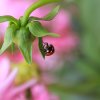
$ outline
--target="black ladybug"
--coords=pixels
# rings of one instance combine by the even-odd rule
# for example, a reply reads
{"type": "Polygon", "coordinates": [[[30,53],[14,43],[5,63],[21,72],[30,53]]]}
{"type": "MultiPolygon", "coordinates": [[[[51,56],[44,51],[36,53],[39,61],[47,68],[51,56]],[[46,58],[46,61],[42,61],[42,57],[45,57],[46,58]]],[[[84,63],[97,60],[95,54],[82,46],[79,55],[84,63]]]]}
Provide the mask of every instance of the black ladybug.
{"type": "Polygon", "coordinates": [[[46,43],[48,42],[44,42],[43,45],[44,50],[45,54],[45,56],[49,56],[53,54],[55,51],[54,46],[51,44],[46,43]]]}

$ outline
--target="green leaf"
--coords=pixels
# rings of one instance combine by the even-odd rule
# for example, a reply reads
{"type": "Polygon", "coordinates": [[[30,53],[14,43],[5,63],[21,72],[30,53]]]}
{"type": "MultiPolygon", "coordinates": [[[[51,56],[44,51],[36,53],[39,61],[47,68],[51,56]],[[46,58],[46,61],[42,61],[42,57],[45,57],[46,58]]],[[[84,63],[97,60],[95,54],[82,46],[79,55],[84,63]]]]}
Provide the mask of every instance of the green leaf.
{"type": "MultiPolygon", "coordinates": [[[[22,27],[17,33],[16,38],[17,41],[18,39],[17,43],[18,41],[18,45],[24,57],[27,62],[27,63],[31,64],[29,63],[32,63],[32,45],[33,39],[31,34],[28,29],[22,27]]],[[[34,37],[34,39],[35,39],[35,38],[34,37]]]]}
{"type": "Polygon", "coordinates": [[[57,6],[57,7],[52,10],[52,11],[42,18],[35,17],[31,17],[30,16],[29,21],[31,21],[34,20],[32,21],[36,20],[40,20],[49,21],[53,19],[58,13],[60,6],[57,6]]]}
{"type": "Polygon", "coordinates": [[[48,33],[47,30],[45,30],[42,26],[40,22],[35,21],[28,24],[29,29],[33,36],[37,37],[50,36],[55,37],[59,37],[59,35],[54,33],[48,33]]]}
{"type": "Polygon", "coordinates": [[[0,52],[0,56],[12,43],[13,39],[12,38],[12,34],[15,33],[16,29],[15,25],[13,24],[9,26],[6,31],[4,39],[4,42],[2,46],[0,52]]]}
{"type": "Polygon", "coordinates": [[[19,25],[19,24],[18,20],[13,17],[14,16],[10,16],[6,15],[8,16],[0,16],[0,23],[8,21],[15,23],[18,27],[19,25]]]}
{"type": "Polygon", "coordinates": [[[43,20],[52,20],[58,13],[60,6],[57,6],[57,7],[53,9],[50,13],[43,17],[43,20]]]}
{"type": "Polygon", "coordinates": [[[44,59],[45,59],[45,52],[44,51],[42,38],[40,38],[42,37],[38,38],[38,43],[39,49],[44,59]]]}

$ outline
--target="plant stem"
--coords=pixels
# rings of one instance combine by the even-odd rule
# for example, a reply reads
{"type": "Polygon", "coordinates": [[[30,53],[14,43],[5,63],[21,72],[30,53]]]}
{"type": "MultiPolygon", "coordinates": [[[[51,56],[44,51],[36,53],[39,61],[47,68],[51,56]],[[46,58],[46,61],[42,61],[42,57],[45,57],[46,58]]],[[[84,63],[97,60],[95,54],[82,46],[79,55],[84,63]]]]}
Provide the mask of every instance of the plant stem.
{"type": "Polygon", "coordinates": [[[39,1],[34,3],[26,10],[22,19],[21,25],[23,26],[27,24],[28,19],[31,13],[36,9],[42,6],[47,4],[57,2],[61,0],[39,0],[39,1]]]}

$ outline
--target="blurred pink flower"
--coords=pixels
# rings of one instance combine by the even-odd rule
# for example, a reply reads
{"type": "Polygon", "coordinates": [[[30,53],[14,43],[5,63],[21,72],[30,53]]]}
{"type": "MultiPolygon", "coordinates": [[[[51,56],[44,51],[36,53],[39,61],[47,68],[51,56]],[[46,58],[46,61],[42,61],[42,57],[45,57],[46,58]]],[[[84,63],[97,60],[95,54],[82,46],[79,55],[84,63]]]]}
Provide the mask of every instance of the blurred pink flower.
{"type": "Polygon", "coordinates": [[[45,88],[47,87],[42,84],[36,84],[36,86],[32,88],[32,95],[34,99],[35,100],[59,100],[58,96],[55,95],[50,93],[51,92],[48,92],[47,88],[45,88]]]}
{"type": "Polygon", "coordinates": [[[0,58],[0,100],[27,100],[26,95],[25,97],[25,93],[28,87],[29,88],[31,89],[33,99],[31,100],[59,100],[55,98],[59,98],[54,95],[51,95],[48,91],[44,84],[36,84],[36,80],[33,79],[19,86],[15,86],[14,83],[14,79],[15,79],[18,72],[18,67],[14,68],[11,72],[10,66],[10,62],[7,57],[3,56],[1,57],[0,58]]]}
{"type": "Polygon", "coordinates": [[[10,63],[8,59],[6,58],[0,58],[0,100],[1,100],[1,98],[5,96],[5,92],[7,91],[8,87],[10,87],[16,75],[18,70],[17,69],[16,67],[8,76],[8,74],[10,70],[10,63]]]}
{"type": "Polygon", "coordinates": [[[25,97],[22,95],[24,95],[24,91],[28,88],[34,85],[35,83],[36,85],[36,80],[34,80],[34,79],[27,82],[19,86],[14,86],[14,80],[18,72],[18,68],[17,67],[15,68],[11,71],[10,68],[10,63],[7,57],[2,57],[4,56],[0,57],[0,100],[17,100],[16,98],[20,98],[18,100],[27,100],[25,99],[20,99],[25,97]]]}

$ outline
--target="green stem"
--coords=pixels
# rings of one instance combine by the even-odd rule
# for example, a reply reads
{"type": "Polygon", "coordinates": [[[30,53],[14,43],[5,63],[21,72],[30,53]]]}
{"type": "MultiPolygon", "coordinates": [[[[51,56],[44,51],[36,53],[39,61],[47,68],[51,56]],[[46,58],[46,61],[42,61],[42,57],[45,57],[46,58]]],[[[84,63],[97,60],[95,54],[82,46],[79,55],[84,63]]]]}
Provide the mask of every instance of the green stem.
{"type": "Polygon", "coordinates": [[[62,0],[39,0],[39,1],[34,3],[26,10],[22,19],[22,23],[21,21],[22,26],[26,25],[29,17],[32,12],[36,9],[47,4],[61,1],[62,0]]]}
{"type": "Polygon", "coordinates": [[[19,24],[18,20],[11,16],[0,16],[0,23],[8,21],[10,21],[14,23],[18,26],[19,26],[19,24]]]}

